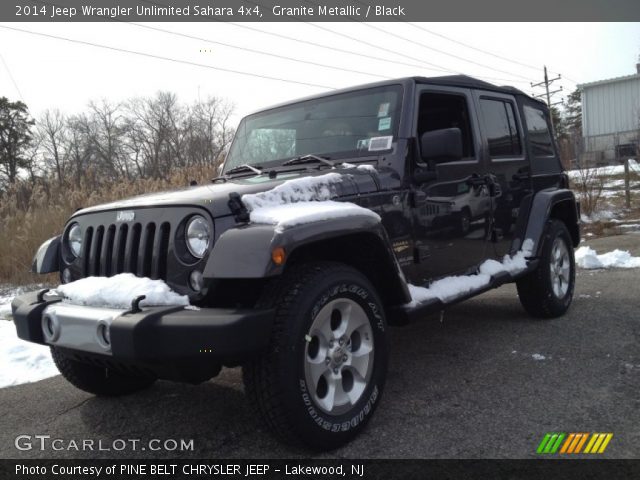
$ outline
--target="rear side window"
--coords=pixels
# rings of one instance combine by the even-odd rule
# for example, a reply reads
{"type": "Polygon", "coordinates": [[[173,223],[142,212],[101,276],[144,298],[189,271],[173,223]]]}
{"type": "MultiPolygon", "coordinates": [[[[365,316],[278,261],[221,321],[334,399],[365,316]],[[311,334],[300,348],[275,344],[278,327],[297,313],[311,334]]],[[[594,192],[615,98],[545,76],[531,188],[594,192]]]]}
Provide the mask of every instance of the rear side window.
{"type": "Polygon", "coordinates": [[[551,156],[555,154],[552,147],[552,141],[545,114],[542,110],[525,105],[524,110],[528,133],[529,140],[532,150],[533,156],[551,156]]]}
{"type": "Polygon", "coordinates": [[[480,102],[482,113],[484,120],[484,126],[488,143],[490,157],[510,157],[522,155],[522,148],[512,103],[506,101],[491,99],[481,99],[480,102]]]}

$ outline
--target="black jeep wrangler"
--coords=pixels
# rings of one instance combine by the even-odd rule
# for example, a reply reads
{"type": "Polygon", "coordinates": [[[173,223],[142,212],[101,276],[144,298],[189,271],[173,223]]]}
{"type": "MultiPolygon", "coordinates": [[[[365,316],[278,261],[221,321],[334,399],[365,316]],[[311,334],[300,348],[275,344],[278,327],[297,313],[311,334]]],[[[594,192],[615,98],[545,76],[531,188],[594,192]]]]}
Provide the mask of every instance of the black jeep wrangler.
{"type": "Polygon", "coordinates": [[[191,305],[142,306],[139,292],[132,291],[130,308],[114,309],[68,303],[52,290],[18,296],[11,305],[18,334],[23,340],[50,345],[55,362],[66,379],[79,388],[98,395],[120,395],[148,387],[158,378],[197,383],[213,378],[223,367],[242,366],[247,395],[262,419],[279,438],[323,449],[334,448],[353,438],[370,419],[382,396],[389,352],[388,325],[400,325],[509,282],[515,282],[522,305],[533,317],[550,318],[564,314],[573,299],[575,270],[573,249],[580,242],[578,205],[559,160],[546,105],[516,89],[496,86],[463,75],[432,78],[407,78],[351,88],[280,105],[243,118],[219,176],[209,184],[171,193],[153,194],[76,211],[59,235],[43,244],[34,258],[33,270],[40,273],[59,272],[63,285],[91,276],[113,277],[124,272],[163,281],[177,293],[188,296],[191,305]]]}

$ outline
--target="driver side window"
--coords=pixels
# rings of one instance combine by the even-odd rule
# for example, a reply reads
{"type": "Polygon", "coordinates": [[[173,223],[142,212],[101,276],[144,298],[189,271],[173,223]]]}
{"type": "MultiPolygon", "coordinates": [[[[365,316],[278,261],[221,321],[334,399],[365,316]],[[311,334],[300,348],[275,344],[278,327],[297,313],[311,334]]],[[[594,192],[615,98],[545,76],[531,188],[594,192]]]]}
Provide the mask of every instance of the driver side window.
{"type": "Polygon", "coordinates": [[[470,117],[466,97],[460,94],[428,92],[423,92],[420,97],[419,107],[418,128],[418,138],[421,138],[424,133],[439,130],[455,128],[460,129],[462,144],[462,159],[475,157],[473,137],[471,126],[470,117]]]}

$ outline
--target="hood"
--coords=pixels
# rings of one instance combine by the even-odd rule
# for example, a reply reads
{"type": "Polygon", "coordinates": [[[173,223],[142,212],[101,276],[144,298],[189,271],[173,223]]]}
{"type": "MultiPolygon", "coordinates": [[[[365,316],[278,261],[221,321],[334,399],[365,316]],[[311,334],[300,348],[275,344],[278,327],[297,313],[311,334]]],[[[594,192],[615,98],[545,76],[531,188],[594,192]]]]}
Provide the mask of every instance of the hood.
{"type": "Polygon", "coordinates": [[[141,195],[130,198],[82,209],[74,213],[74,217],[80,215],[105,211],[155,207],[184,206],[199,206],[208,210],[214,218],[231,214],[228,204],[229,194],[235,192],[242,196],[249,193],[257,193],[269,190],[289,180],[305,177],[325,175],[331,171],[343,175],[343,182],[336,184],[338,198],[380,191],[380,174],[372,169],[359,169],[355,167],[350,168],[292,171],[279,172],[276,178],[271,179],[266,175],[247,176],[232,178],[224,182],[211,183],[207,185],[190,187],[183,189],[141,195]]]}

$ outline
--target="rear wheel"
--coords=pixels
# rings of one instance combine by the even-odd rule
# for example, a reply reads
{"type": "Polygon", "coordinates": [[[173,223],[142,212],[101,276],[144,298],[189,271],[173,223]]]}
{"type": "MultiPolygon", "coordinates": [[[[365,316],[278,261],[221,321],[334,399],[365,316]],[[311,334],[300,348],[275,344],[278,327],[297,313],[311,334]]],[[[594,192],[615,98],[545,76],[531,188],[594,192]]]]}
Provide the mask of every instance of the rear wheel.
{"type": "Polygon", "coordinates": [[[51,347],[51,351],[54,362],[60,372],[66,380],[76,387],[89,393],[100,396],[117,396],[129,394],[149,387],[155,382],[155,378],[147,377],[125,375],[108,368],[86,364],[73,359],[63,351],[55,347],[51,347]]]}
{"type": "Polygon", "coordinates": [[[301,443],[323,450],[336,448],[347,442],[359,433],[371,417],[380,400],[386,375],[388,352],[385,318],[380,300],[366,277],[348,266],[326,262],[315,262],[291,269],[265,296],[265,301],[276,308],[276,317],[269,351],[243,368],[243,376],[247,393],[258,414],[273,433],[289,443],[301,443]]]}
{"type": "Polygon", "coordinates": [[[551,318],[563,315],[568,309],[572,301],[575,283],[575,263],[571,237],[564,223],[558,220],[552,219],[548,223],[543,242],[538,268],[517,281],[518,294],[522,305],[529,314],[541,318],[551,318]]]}

